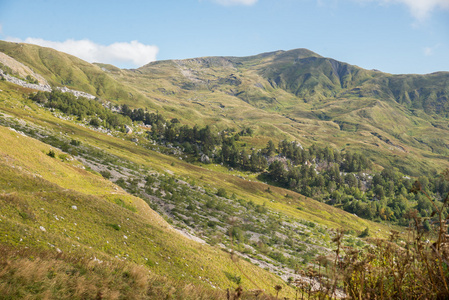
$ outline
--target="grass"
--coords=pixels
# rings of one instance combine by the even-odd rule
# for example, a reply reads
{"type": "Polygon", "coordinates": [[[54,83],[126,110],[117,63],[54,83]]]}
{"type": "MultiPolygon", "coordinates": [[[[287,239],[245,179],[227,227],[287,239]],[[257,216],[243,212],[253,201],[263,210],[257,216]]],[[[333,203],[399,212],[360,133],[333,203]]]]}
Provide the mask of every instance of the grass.
{"type": "MultiPolygon", "coordinates": [[[[166,275],[175,280],[185,280],[196,285],[215,286],[224,289],[235,284],[224,273],[236,274],[242,278],[242,286],[245,291],[255,288],[253,282],[267,291],[275,285],[282,284],[272,275],[241,259],[234,263],[226,253],[206,245],[199,245],[179,237],[173,238],[174,233],[164,219],[151,210],[143,200],[129,195],[106,180],[98,173],[89,171],[82,165],[56,148],[29,138],[7,128],[1,128],[0,134],[4,142],[1,149],[3,157],[11,157],[11,161],[5,160],[2,172],[4,181],[12,184],[8,190],[0,191],[6,195],[13,193],[22,205],[6,200],[8,204],[2,206],[1,212],[5,235],[1,241],[3,245],[24,246],[51,251],[61,250],[65,253],[88,254],[102,260],[119,259],[149,267],[155,274],[166,275]],[[55,153],[55,158],[47,155],[51,148],[55,153]],[[39,226],[45,227],[45,233],[39,226]]],[[[94,160],[113,159],[118,167],[123,166],[130,172],[143,175],[151,170],[169,178],[168,173],[175,173],[177,177],[197,182],[214,194],[220,186],[227,191],[228,197],[234,194],[239,198],[244,198],[244,203],[251,201],[257,205],[264,206],[276,213],[284,212],[293,220],[309,219],[319,223],[326,220],[320,216],[322,210],[311,210],[315,201],[307,199],[302,200],[305,210],[299,211],[286,202],[300,196],[292,193],[292,198],[285,198],[286,190],[272,187],[272,194],[266,193],[267,185],[258,182],[243,180],[231,174],[224,174],[219,168],[215,171],[188,164],[175,158],[139,147],[125,139],[116,138],[80,127],[68,121],[57,119],[47,112],[41,110],[28,102],[29,109],[17,109],[20,102],[14,102],[15,109],[5,106],[6,115],[13,115],[26,121],[29,127],[37,129],[34,124],[54,124],[45,129],[49,136],[55,135],[54,143],[65,136],[48,129],[55,128],[60,132],[66,132],[68,143],[74,139],[82,142],[75,148],[91,155],[94,160]],[[138,173],[142,168],[148,171],[138,173]]],[[[347,228],[366,228],[365,223],[357,225],[358,220],[348,215],[350,221],[337,224],[329,222],[323,224],[339,227],[354,223],[347,228]]],[[[284,288],[284,293],[290,293],[288,288],[284,288]]],[[[343,213],[335,209],[336,214],[343,213]]],[[[234,208],[228,213],[233,214],[234,208]]]]}
{"type": "MultiPolygon", "coordinates": [[[[163,147],[154,146],[140,138],[138,146],[130,141],[133,136],[116,133],[110,135],[89,129],[74,121],[61,118],[25,99],[30,90],[0,81],[0,123],[42,140],[37,141],[5,127],[0,127],[0,183],[0,243],[7,253],[31,248],[35,256],[49,257],[46,266],[34,265],[27,254],[17,257],[17,261],[37,270],[64,267],[71,258],[58,260],[58,252],[87,261],[77,269],[86,270],[92,257],[114,264],[119,263],[125,271],[117,276],[129,276],[130,270],[151,270],[151,277],[138,275],[139,286],[127,283],[109,291],[101,284],[95,287],[81,285],[74,289],[78,297],[104,294],[110,297],[144,297],[154,282],[161,287],[162,294],[177,297],[214,297],[213,286],[221,290],[241,284],[245,293],[257,287],[275,295],[274,286],[283,286],[280,295],[292,296],[293,291],[277,277],[247,262],[259,256],[256,263],[268,269],[274,265],[295,264],[287,259],[300,253],[304,267],[316,265],[313,255],[319,246],[332,250],[330,240],[338,235],[336,229],[343,228],[354,233],[343,244],[361,248],[366,244],[355,236],[368,227],[373,237],[386,237],[391,228],[386,224],[370,222],[287,190],[261,183],[255,174],[229,170],[219,165],[192,165],[178,158],[165,155],[163,147]],[[195,243],[177,234],[166,221],[206,239],[210,244],[223,243],[229,248],[249,256],[239,260],[216,247],[195,243]],[[146,176],[155,177],[150,196],[142,186],[146,176]],[[112,180],[123,178],[120,188],[101,176],[107,168],[112,180]],[[194,284],[192,294],[182,294],[189,284],[194,284]],[[85,165],[73,160],[74,156],[82,159],[85,165]],[[176,286],[172,293],[170,284],[176,286]]],[[[361,97],[342,93],[326,99],[319,93],[307,99],[298,98],[289,91],[294,85],[284,89],[271,87],[268,76],[260,73],[262,64],[269,65],[275,60],[257,56],[258,65],[248,58],[239,69],[231,68],[223,60],[205,59],[201,63],[212,63],[211,67],[203,69],[188,61],[182,68],[210,82],[196,85],[179,72],[179,67],[172,62],[159,62],[137,71],[118,70],[104,65],[112,72],[106,76],[97,68],[61,54],[31,46],[19,51],[7,43],[1,43],[2,49],[8,49],[49,78],[54,84],[71,79],[69,85],[91,92],[103,89],[102,96],[111,101],[162,110],[165,116],[177,118],[190,125],[198,122],[220,128],[233,127],[239,130],[250,126],[256,133],[239,141],[255,148],[263,148],[268,140],[295,139],[307,146],[313,143],[321,143],[362,152],[372,157],[379,167],[392,164],[412,174],[448,165],[446,158],[447,130],[444,117],[416,112],[391,100],[381,101],[373,94],[361,97]],[[52,54],[57,58],[45,68],[35,61],[37,56],[47,61],[52,54]],[[242,81],[239,87],[232,82],[232,75],[242,81]],[[58,60],[62,65],[60,72],[56,70],[58,60]],[[111,88],[120,78],[121,82],[116,88],[111,88]],[[128,95],[138,91],[134,99],[128,95]],[[236,97],[238,91],[246,92],[236,97]]],[[[9,268],[5,275],[20,286],[16,291],[2,287],[5,291],[46,297],[50,287],[42,275],[39,280],[20,279],[24,276],[9,268]]],[[[98,268],[79,280],[103,273],[107,287],[114,284],[116,276],[98,268]]],[[[59,273],[62,295],[70,295],[69,278],[59,273]]],[[[283,62],[279,69],[289,69],[288,63],[283,62]]],[[[360,82],[368,75],[362,74],[360,82]]]]}
{"type": "Polygon", "coordinates": [[[0,289],[3,299],[16,299],[26,297],[30,299],[135,299],[162,299],[168,297],[172,299],[224,299],[225,295],[223,290],[214,290],[199,286],[194,286],[182,281],[175,281],[166,277],[156,275],[148,271],[146,267],[117,260],[113,261],[105,261],[85,258],[72,254],[57,254],[53,252],[33,250],[23,248],[0,246],[0,263],[2,267],[0,289]]]}
{"type": "MultiPolygon", "coordinates": [[[[239,197],[243,198],[261,205],[267,203],[268,207],[275,209],[296,217],[310,219],[334,228],[342,226],[350,228],[347,229],[361,230],[367,226],[366,221],[345,213],[338,210],[286,190],[278,188],[273,188],[275,193],[268,195],[265,191],[269,185],[254,181],[243,180],[234,175],[239,175],[239,172],[229,172],[222,167],[213,165],[195,166],[165,155],[138,147],[128,141],[110,137],[108,135],[87,130],[81,127],[75,126],[70,122],[58,119],[61,131],[72,133],[70,137],[75,137],[83,142],[105,150],[119,159],[128,160],[137,165],[161,172],[169,171],[174,173],[181,177],[189,178],[197,182],[201,182],[205,186],[209,185],[217,188],[221,187],[227,189],[230,194],[234,193],[239,197]],[[289,206],[283,195],[291,192],[296,200],[302,198],[304,210],[298,212],[295,205],[289,206]],[[338,215],[342,213],[347,216],[343,218],[324,218],[320,217],[321,211],[332,210],[331,215],[338,215]]],[[[17,116],[32,120],[38,123],[56,123],[53,118],[45,114],[25,116],[19,113],[17,116]]],[[[378,227],[377,223],[371,223],[371,226],[378,227]]],[[[13,111],[7,112],[13,114],[13,111]]]]}
{"type": "MultiPolygon", "coordinates": [[[[152,273],[167,276],[173,280],[184,280],[199,286],[226,288],[233,285],[223,272],[237,273],[244,272],[250,275],[253,281],[266,288],[282,283],[272,275],[242,260],[232,262],[230,256],[219,249],[193,242],[175,233],[167,223],[140,199],[127,194],[99,176],[62,161],[48,156],[44,150],[49,146],[2,127],[0,133],[3,141],[7,141],[8,146],[2,143],[0,171],[1,176],[0,243],[6,246],[29,247],[55,253],[60,252],[85,257],[96,257],[101,260],[109,261],[118,259],[141,265],[151,265],[152,273]]],[[[242,287],[247,290],[255,287],[249,280],[243,280],[242,287]]]]}

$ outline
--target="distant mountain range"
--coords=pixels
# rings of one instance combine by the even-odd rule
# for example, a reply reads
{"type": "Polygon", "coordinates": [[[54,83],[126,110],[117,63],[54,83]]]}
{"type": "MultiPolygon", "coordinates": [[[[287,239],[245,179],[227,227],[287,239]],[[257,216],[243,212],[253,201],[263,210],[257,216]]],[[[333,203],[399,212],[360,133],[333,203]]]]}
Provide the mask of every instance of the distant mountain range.
{"type": "Polygon", "coordinates": [[[449,155],[449,72],[439,72],[426,75],[393,75],[373,70],[366,70],[350,64],[323,57],[306,49],[270,52],[248,57],[208,57],[179,60],[157,61],[136,69],[121,69],[105,64],[90,64],[70,55],[33,45],[0,42],[0,51],[29,67],[44,78],[53,86],[66,86],[71,89],[80,90],[114,103],[146,108],[163,112],[169,117],[176,118],[188,124],[210,124],[218,128],[231,127],[252,127],[258,135],[267,138],[297,140],[303,144],[320,143],[330,143],[339,149],[347,148],[366,153],[381,165],[392,164],[406,173],[415,174],[447,164],[445,156],[449,155]]]}

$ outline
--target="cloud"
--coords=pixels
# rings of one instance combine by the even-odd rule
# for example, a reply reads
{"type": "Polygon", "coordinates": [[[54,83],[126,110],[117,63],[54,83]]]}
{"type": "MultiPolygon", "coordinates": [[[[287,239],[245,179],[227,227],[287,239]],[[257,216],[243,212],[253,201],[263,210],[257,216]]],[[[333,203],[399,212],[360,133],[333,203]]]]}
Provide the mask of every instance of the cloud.
{"type": "Polygon", "coordinates": [[[80,40],[76,40],[70,39],[63,42],[48,41],[43,39],[35,38],[28,38],[24,40],[13,38],[8,38],[9,41],[28,43],[50,48],[73,55],[89,62],[96,62],[107,63],[119,66],[128,66],[139,67],[143,65],[156,60],[156,56],[159,50],[157,46],[143,44],[137,41],[114,43],[106,46],[98,44],[86,39],[80,40]]]}
{"type": "Polygon", "coordinates": [[[431,47],[425,47],[423,50],[425,56],[432,56],[437,48],[439,48],[440,44],[436,44],[438,45],[435,45],[431,47]]]}
{"type": "Polygon", "coordinates": [[[388,2],[396,2],[405,4],[409,9],[412,15],[416,18],[421,21],[428,18],[433,10],[440,9],[449,10],[449,0],[385,0],[388,2]]]}
{"type": "Polygon", "coordinates": [[[374,1],[379,2],[383,4],[397,3],[406,5],[410,11],[413,17],[415,17],[418,21],[422,21],[428,18],[434,10],[440,9],[449,11],[449,0],[355,0],[358,2],[367,2],[374,1]]]}
{"type": "Polygon", "coordinates": [[[258,0],[212,0],[215,2],[221,5],[228,6],[237,5],[241,5],[250,6],[255,4],[258,0]]]}

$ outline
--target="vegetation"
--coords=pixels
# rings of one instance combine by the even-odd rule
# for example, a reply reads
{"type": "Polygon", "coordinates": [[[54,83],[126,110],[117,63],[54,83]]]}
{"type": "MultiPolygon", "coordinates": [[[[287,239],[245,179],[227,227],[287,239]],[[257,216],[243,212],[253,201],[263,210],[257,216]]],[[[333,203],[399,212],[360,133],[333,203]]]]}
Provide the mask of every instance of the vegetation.
{"type": "MultiPolygon", "coordinates": [[[[449,296],[448,282],[449,278],[449,267],[448,263],[449,255],[447,248],[448,238],[446,221],[449,217],[445,210],[449,204],[449,194],[444,198],[443,203],[430,198],[422,188],[421,183],[417,182],[411,191],[424,194],[432,204],[434,209],[433,216],[426,218],[421,218],[415,211],[409,214],[410,225],[408,235],[401,235],[396,231],[392,231],[389,240],[377,239],[368,239],[371,245],[361,251],[351,248],[341,246],[344,235],[342,231],[333,239],[337,246],[336,256],[333,262],[324,257],[320,257],[316,260],[319,266],[315,269],[310,268],[307,272],[301,271],[304,276],[318,279],[322,284],[318,289],[312,290],[308,284],[302,278],[293,282],[298,292],[322,299],[335,296],[339,287],[344,290],[346,297],[353,299],[418,299],[423,297],[430,299],[443,299],[449,296]],[[424,222],[430,221],[434,224],[429,232],[425,227],[424,222]]],[[[449,168],[443,175],[446,181],[449,181],[449,168]]]]}
{"type": "Polygon", "coordinates": [[[30,97],[31,99],[47,108],[53,109],[57,109],[65,114],[75,116],[82,121],[89,117],[89,125],[96,127],[102,126],[109,129],[124,130],[124,126],[131,123],[130,119],[126,118],[119,114],[113,112],[109,109],[105,108],[100,102],[94,101],[81,97],[76,97],[70,93],[65,93],[55,90],[50,93],[48,92],[38,92],[30,97]]]}
{"type": "Polygon", "coordinates": [[[126,298],[228,299],[313,298],[325,299],[334,297],[407,299],[423,297],[439,299],[447,297],[447,227],[449,183],[448,173],[438,174],[448,163],[446,73],[396,76],[362,69],[322,57],[305,49],[282,51],[244,58],[203,58],[194,60],[155,62],[136,70],[123,70],[107,65],[91,65],[55,51],[34,46],[0,42],[0,50],[29,66],[42,75],[54,86],[66,85],[96,95],[97,99],[91,100],[56,91],[34,93],[5,81],[0,81],[0,175],[0,290],[6,298],[126,298]],[[200,242],[194,242],[175,232],[175,228],[200,242]],[[388,241],[382,239],[392,228],[396,229],[388,241]]]}
{"type": "MultiPolygon", "coordinates": [[[[54,299],[60,294],[67,298],[95,295],[100,292],[105,295],[117,294],[126,297],[142,293],[139,297],[145,297],[146,293],[164,293],[172,284],[180,291],[172,294],[182,299],[184,287],[194,283],[193,289],[184,291],[195,299],[197,294],[215,295],[213,286],[223,289],[233,284],[222,271],[233,273],[242,272],[251,274],[256,285],[268,289],[270,285],[281,284],[280,280],[243,260],[231,260],[229,254],[205,245],[195,243],[172,231],[166,222],[141,200],[117,189],[99,176],[82,170],[80,165],[73,161],[63,161],[48,157],[45,153],[46,145],[1,127],[0,132],[3,141],[2,152],[14,158],[14,162],[2,160],[0,164],[1,180],[0,206],[1,258],[2,270],[8,270],[0,274],[1,290],[12,298],[23,295],[47,296],[54,299]],[[99,285],[84,285],[88,278],[99,278],[105,276],[99,285]],[[55,290],[48,290],[53,278],[60,284],[55,290]],[[24,266],[28,266],[37,272],[20,273],[24,266]],[[121,284],[111,285],[118,280],[126,280],[121,284]],[[31,174],[22,170],[31,170],[31,174]],[[11,284],[17,288],[11,290],[11,284]]],[[[243,280],[240,285],[247,291],[254,287],[253,283],[243,280]]]]}
{"type": "MultiPolygon", "coordinates": [[[[270,164],[267,175],[272,181],[302,194],[341,208],[348,212],[356,214],[361,217],[373,220],[386,220],[403,225],[408,225],[407,215],[410,209],[415,208],[422,217],[428,217],[432,211],[431,202],[421,194],[414,194],[410,192],[414,180],[391,167],[386,167],[380,173],[376,173],[371,169],[372,163],[363,155],[347,153],[342,154],[328,147],[320,148],[313,145],[307,151],[293,144],[283,141],[279,146],[279,152],[289,159],[287,163],[277,160],[270,164]]],[[[449,183],[441,176],[426,177],[421,175],[419,179],[425,191],[440,201],[442,196],[449,192],[449,183]]],[[[265,151],[268,151],[269,144],[265,151]]]]}

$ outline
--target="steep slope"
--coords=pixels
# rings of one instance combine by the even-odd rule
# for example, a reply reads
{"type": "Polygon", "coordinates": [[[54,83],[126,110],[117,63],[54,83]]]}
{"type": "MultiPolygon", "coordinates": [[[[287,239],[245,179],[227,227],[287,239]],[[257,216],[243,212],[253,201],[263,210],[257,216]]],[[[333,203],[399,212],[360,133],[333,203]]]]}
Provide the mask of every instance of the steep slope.
{"type": "Polygon", "coordinates": [[[0,41],[0,51],[30,68],[36,73],[45,78],[51,86],[58,87],[66,86],[73,89],[82,91],[99,97],[103,97],[112,100],[132,101],[138,103],[142,100],[142,96],[136,91],[128,86],[122,84],[109,76],[107,71],[102,70],[101,67],[88,63],[74,56],[59,52],[53,49],[41,47],[35,45],[27,44],[12,43],[0,41]]]}
{"type": "MultiPolygon", "coordinates": [[[[46,251],[51,258],[58,253],[89,260],[91,265],[106,263],[120,265],[120,261],[130,262],[122,264],[122,268],[132,268],[133,264],[145,266],[155,275],[168,277],[169,279],[197,285],[204,288],[218,287],[223,288],[233,284],[226,274],[250,274],[253,281],[257,282],[266,289],[281,282],[267,272],[243,261],[232,261],[229,255],[217,249],[191,241],[178,233],[146,204],[140,199],[130,195],[99,176],[86,171],[81,164],[73,160],[69,155],[56,151],[54,157],[48,154],[49,146],[26,137],[8,128],[0,127],[0,134],[2,141],[0,148],[0,163],[1,183],[0,200],[1,204],[0,241],[3,250],[12,246],[18,249],[28,248],[35,252],[46,251]]],[[[256,288],[250,281],[242,282],[245,289],[256,288]]],[[[148,280],[144,272],[141,281],[148,280]]],[[[100,286],[96,291],[102,291],[105,287],[100,286]]],[[[53,272],[44,268],[40,272],[53,272]]],[[[59,295],[57,287],[53,296],[59,295]]],[[[68,294],[64,296],[70,298],[74,294],[68,294]]],[[[114,288],[110,287],[109,293],[113,292],[114,288]]],[[[153,280],[164,281],[157,277],[153,280]]]]}
{"type": "Polygon", "coordinates": [[[447,166],[447,161],[439,158],[449,154],[449,138],[447,122],[448,104],[448,71],[425,75],[392,75],[376,71],[370,71],[328,58],[324,58],[304,48],[290,51],[278,51],[244,58],[224,57],[209,57],[178,61],[155,62],[133,71],[126,72],[123,79],[138,89],[145,89],[149,97],[156,97],[167,109],[168,115],[173,115],[188,123],[213,124],[219,127],[234,126],[241,128],[252,127],[259,137],[265,135],[277,140],[286,139],[297,140],[306,145],[317,142],[331,143],[340,149],[344,148],[362,152],[382,166],[392,165],[409,174],[418,175],[442,164],[447,166]],[[128,81],[128,75],[134,79],[128,81]]]}
{"type": "MultiPolygon", "coordinates": [[[[374,223],[288,190],[263,183],[266,174],[249,173],[219,165],[185,162],[191,159],[181,144],[154,137],[150,133],[179,123],[170,121],[150,129],[139,122],[127,123],[135,132],[126,134],[84,117],[42,105],[48,98],[35,102],[28,97],[34,91],[1,80],[0,87],[0,137],[0,171],[2,175],[0,237],[5,253],[11,253],[18,246],[25,264],[30,260],[24,247],[50,254],[52,261],[60,255],[72,254],[85,262],[80,269],[99,260],[121,265],[122,269],[133,269],[128,261],[154,273],[158,282],[164,282],[160,276],[167,275],[169,282],[181,282],[177,290],[192,282],[208,291],[215,286],[221,289],[242,283],[245,290],[261,288],[267,290],[280,283],[279,279],[227,253],[231,249],[252,263],[260,265],[287,280],[299,264],[305,268],[316,255],[332,256],[336,228],[343,227],[352,233],[342,244],[362,248],[366,243],[356,236],[367,227],[375,237],[385,237],[391,226],[387,223],[374,223]],[[186,234],[193,234],[211,244],[220,245],[223,249],[193,242],[180,235],[166,220],[186,234]],[[133,196],[102,178],[100,174],[130,192],[133,196]],[[22,136],[34,137],[42,142],[22,136]]],[[[269,140],[294,139],[305,145],[319,143],[362,152],[378,164],[377,169],[391,165],[416,175],[448,165],[446,154],[448,150],[447,119],[444,115],[446,99],[445,85],[435,82],[445,78],[446,73],[425,76],[391,75],[370,71],[322,57],[305,49],[279,51],[244,58],[216,57],[156,62],[136,70],[123,70],[104,64],[89,65],[61,53],[55,53],[53,64],[68,60],[63,69],[47,68],[46,80],[73,68],[80,78],[86,76],[86,88],[97,87],[95,77],[106,78],[108,82],[142,94],[141,103],[130,97],[108,98],[107,90],[100,102],[126,103],[132,107],[158,108],[165,118],[179,118],[183,124],[198,124],[227,129],[219,133],[238,139],[238,149],[263,148],[269,140]],[[416,89],[415,102],[406,103],[399,98],[416,89]],[[432,110],[413,105],[422,99],[432,110]],[[235,130],[247,132],[239,137],[235,130]]],[[[370,207],[358,200],[363,194],[361,186],[356,197],[338,199],[354,206],[361,204],[374,209],[378,203],[372,193],[364,200],[370,207]]],[[[26,50],[17,57],[34,59],[38,56],[25,54],[36,48],[25,46],[26,50]]],[[[317,175],[326,167],[318,164],[307,171],[317,175]]],[[[117,108],[95,102],[98,108],[112,110],[117,108]]],[[[70,88],[83,86],[82,79],[70,88]]],[[[70,263],[70,258],[64,257],[63,266],[70,263]]],[[[294,188],[298,181],[287,183],[294,188]]],[[[28,65],[43,66],[35,61],[28,65]]],[[[16,49],[8,53],[13,57],[16,49]]]]}
{"type": "MultiPolygon", "coordinates": [[[[126,135],[119,132],[102,133],[55,111],[44,109],[25,97],[32,90],[20,88],[8,82],[0,82],[0,123],[41,140],[47,144],[23,137],[20,133],[1,127],[2,139],[5,143],[0,148],[6,161],[1,173],[10,186],[4,189],[4,209],[1,213],[5,221],[3,245],[27,246],[24,232],[31,232],[31,239],[42,241],[32,245],[32,249],[57,252],[80,254],[75,249],[101,260],[110,260],[116,256],[146,266],[156,274],[167,275],[171,279],[224,288],[235,285],[236,281],[242,281],[245,291],[259,286],[267,291],[279,282],[270,275],[229,260],[231,256],[217,247],[196,244],[183,238],[147,206],[147,202],[178,228],[196,235],[212,244],[224,244],[227,249],[237,249],[248,260],[282,276],[285,280],[294,275],[293,270],[285,269],[286,264],[293,265],[301,261],[306,264],[318,253],[332,254],[333,229],[343,227],[357,234],[367,227],[372,228],[376,236],[386,236],[388,226],[371,222],[292,192],[256,181],[254,176],[244,179],[223,167],[191,165],[176,157],[161,154],[163,147],[153,146],[138,134],[126,135]],[[134,197],[102,178],[93,169],[108,175],[115,181],[141,198],[134,197]],[[265,246],[263,252],[256,251],[258,237],[266,242],[272,239],[271,250],[265,246]],[[228,191],[228,197],[216,196],[218,187],[228,191]],[[147,185],[150,181],[155,183],[150,196],[147,185]],[[229,232],[235,232],[238,242],[229,237],[229,232]],[[75,155],[86,167],[71,160],[75,155]],[[289,238],[289,242],[284,242],[284,236],[289,238]],[[276,260],[284,261],[281,266],[276,260]],[[140,142],[132,141],[136,137],[140,142]]],[[[363,241],[351,235],[346,242],[363,246],[363,241]]]]}

